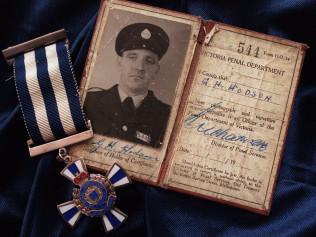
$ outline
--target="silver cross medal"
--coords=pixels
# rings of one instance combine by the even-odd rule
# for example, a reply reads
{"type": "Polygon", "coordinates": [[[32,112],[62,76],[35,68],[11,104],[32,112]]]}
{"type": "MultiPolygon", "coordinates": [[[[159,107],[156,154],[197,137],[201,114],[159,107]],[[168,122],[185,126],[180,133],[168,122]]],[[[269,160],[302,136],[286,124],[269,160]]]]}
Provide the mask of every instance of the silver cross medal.
{"type": "Polygon", "coordinates": [[[61,175],[62,175],[74,183],[78,187],[74,187],[72,197],[73,195],[73,200],[58,205],[57,207],[64,220],[72,227],[76,224],[82,214],[91,217],[101,217],[105,231],[108,232],[117,228],[126,220],[127,215],[116,208],[114,206],[117,197],[116,195],[115,188],[128,184],[131,182],[125,171],[118,165],[114,164],[105,176],[98,174],[89,174],[83,159],[76,160],[72,162],[65,148],[60,148],[58,158],[69,164],[61,171],[61,175]]]}

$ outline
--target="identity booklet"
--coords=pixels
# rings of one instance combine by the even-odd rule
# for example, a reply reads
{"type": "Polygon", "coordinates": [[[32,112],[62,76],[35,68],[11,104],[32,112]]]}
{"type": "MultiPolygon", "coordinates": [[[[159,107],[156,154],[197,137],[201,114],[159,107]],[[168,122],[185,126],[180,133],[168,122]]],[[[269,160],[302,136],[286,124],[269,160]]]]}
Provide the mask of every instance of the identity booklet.
{"type": "Polygon", "coordinates": [[[102,1],[80,88],[82,102],[95,134],[92,139],[72,147],[70,152],[72,156],[85,159],[86,163],[92,168],[104,171],[111,167],[113,163],[119,163],[133,179],[150,184],[246,209],[255,212],[267,215],[270,211],[272,198],[281,161],[294,98],[302,66],[306,45],[209,20],[205,21],[199,17],[125,1],[108,0],[102,1]]]}

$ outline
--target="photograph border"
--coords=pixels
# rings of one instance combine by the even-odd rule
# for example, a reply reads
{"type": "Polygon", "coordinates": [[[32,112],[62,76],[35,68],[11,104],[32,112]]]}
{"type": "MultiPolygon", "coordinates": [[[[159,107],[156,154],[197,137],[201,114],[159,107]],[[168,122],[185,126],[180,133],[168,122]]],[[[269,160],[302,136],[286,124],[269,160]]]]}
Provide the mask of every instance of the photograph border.
{"type": "MultiPolygon", "coordinates": [[[[160,8],[126,1],[114,0],[102,0],[100,6],[99,13],[91,42],[80,85],[80,94],[81,102],[84,103],[85,97],[89,88],[90,81],[92,77],[97,56],[98,50],[101,46],[101,40],[103,36],[105,27],[108,20],[109,11],[114,9],[123,10],[144,15],[186,24],[191,25],[191,31],[187,48],[187,51],[184,57],[184,62],[178,78],[177,86],[175,88],[175,93],[174,100],[165,132],[164,138],[164,142],[160,148],[154,148],[149,146],[138,144],[147,152],[158,157],[158,160],[154,166],[151,177],[144,174],[148,172],[148,168],[138,168],[138,172],[132,172],[132,177],[147,183],[157,184],[158,180],[164,160],[167,154],[167,150],[173,129],[176,124],[177,114],[180,107],[182,95],[184,90],[198,40],[202,19],[199,17],[160,8]]],[[[82,143],[72,148],[71,153],[77,157],[84,157],[89,167],[101,170],[108,169],[115,160],[113,159],[101,160],[105,162],[98,163],[101,159],[95,156],[91,157],[83,150],[87,143],[82,143]]],[[[110,138],[107,136],[97,135],[96,137],[110,138]]],[[[121,140],[124,142],[129,142],[127,141],[121,140]]]]}

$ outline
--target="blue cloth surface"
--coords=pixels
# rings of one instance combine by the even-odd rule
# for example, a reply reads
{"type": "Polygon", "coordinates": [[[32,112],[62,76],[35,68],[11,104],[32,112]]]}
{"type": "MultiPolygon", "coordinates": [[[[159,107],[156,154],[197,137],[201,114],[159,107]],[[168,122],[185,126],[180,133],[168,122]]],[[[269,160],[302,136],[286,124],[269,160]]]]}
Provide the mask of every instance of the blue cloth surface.
{"type": "MultiPolygon", "coordinates": [[[[118,191],[118,200],[116,206],[129,215],[128,221],[119,229],[109,234],[105,234],[100,220],[83,217],[74,229],[66,225],[57,212],[56,205],[70,199],[73,185],[59,174],[65,164],[56,162],[54,153],[50,153],[37,158],[29,158],[26,144],[27,134],[18,103],[11,68],[7,66],[2,56],[0,56],[0,153],[1,159],[0,182],[0,236],[42,236],[87,236],[91,237],[104,236],[155,236],[160,237],[179,236],[183,237],[196,236],[200,237],[209,236],[279,236],[316,236],[316,137],[316,112],[315,108],[316,92],[315,66],[316,62],[316,0],[259,0],[255,1],[239,0],[194,0],[154,1],[139,1],[139,2],[188,13],[249,29],[278,36],[305,43],[311,47],[307,53],[297,94],[285,147],[285,151],[270,216],[263,216],[213,202],[135,182],[131,185],[118,191]]],[[[71,53],[77,78],[81,76],[97,13],[99,0],[86,1],[82,0],[50,0],[14,1],[2,0],[0,4],[0,50],[61,28],[66,28],[71,45],[71,53]]]]}

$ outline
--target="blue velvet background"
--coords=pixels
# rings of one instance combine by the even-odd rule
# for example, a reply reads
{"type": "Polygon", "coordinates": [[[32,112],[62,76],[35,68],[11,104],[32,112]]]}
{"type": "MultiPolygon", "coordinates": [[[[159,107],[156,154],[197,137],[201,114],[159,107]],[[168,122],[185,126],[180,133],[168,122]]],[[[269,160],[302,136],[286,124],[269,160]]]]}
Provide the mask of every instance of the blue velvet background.
{"type": "MultiPolygon", "coordinates": [[[[311,47],[307,53],[295,103],[280,174],[270,216],[263,216],[231,207],[138,183],[118,191],[119,198],[116,206],[129,215],[128,221],[118,230],[107,236],[179,236],[184,237],[199,236],[316,236],[316,123],[316,112],[315,108],[316,88],[314,69],[316,65],[316,0],[259,0],[255,1],[239,0],[195,0],[153,1],[140,2],[189,13],[222,22],[306,43],[311,47]]],[[[2,56],[0,56],[0,156],[1,160],[0,179],[0,236],[83,236],[96,237],[105,235],[100,220],[82,217],[76,228],[72,229],[64,223],[57,212],[56,205],[70,199],[73,185],[59,174],[65,164],[56,162],[54,154],[50,153],[38,158],[29,159],[26,143],[27,136],[16,96],[13,79],[9,79],[12,75],[12,69],[7,66],[2,56]]],[[[98,0],[45,0],[15,1],[1,0],[0,5],[0,49],[26,41],[40,35],[62,28],[67,29],[71,47],[71,52],[77,77],[81,75],[98,8],[98,0]]]]}

